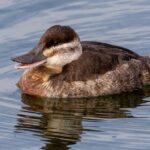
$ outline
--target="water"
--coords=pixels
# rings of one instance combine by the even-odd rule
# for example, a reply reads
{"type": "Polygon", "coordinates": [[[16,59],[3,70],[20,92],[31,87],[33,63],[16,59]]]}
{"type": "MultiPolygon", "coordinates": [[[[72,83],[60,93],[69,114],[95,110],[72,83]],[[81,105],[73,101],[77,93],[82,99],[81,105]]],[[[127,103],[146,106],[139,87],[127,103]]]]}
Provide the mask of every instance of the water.
{"type": "Polygon", "coordinates": [[[140,92],[111,96],[101,98],[64,100],[48,99],[39,99],[26,95],[22,95],[15,85],[22,72],[14,69],[14,64],[10,61],[10,57],[21,54],[34,47],[42,33],[49,27],[55,24],[70,25],[78,32],[82,40],[95,40],[115,44],[129,48],[142,55],[147,55],[150,51],[150,0],[138,0],[134,1],[126,0],[111,0],[107,1],[103,0],[84,0],[80,1],[54,0],[20,0],[1,0],[0,3],[0,150],[4,150],[8,149],[15,150],[70,150],[84,150],[88,149],[97,150],[114,150],[118,149],[127,150],[149,150],[150,144],[150,87],[144,88],[144,94],[140,92]]]}

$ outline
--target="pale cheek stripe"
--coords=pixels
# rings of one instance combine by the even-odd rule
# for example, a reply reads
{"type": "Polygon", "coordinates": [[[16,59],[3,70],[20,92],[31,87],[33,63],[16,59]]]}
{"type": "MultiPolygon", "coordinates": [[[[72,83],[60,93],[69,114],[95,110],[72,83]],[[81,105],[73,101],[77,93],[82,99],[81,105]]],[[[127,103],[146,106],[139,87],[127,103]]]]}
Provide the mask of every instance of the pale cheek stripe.
{"type": "Polygon", "coordinates": [[[72,51],[76,49],[82,49],[81,46],[80,41],[78,40],[74,40],[74,41],[67,43],[52,47],[48,49],[45,49],[43,53],[43,55],[48,57],[52,56],[56,53],[58,52],[59,53],[60,49],[62,53],[63,48],[65,50],[64,53],[68,51],[66,50],[72,50],[72,51]]]}
{"type": "MultiPolygon", "coordinates": [[[[65,44],[60,45],[56,47],[54,47],[50,49],[49,50],[50,51],[57,51],[57,54],[56,52],[53,56],[49,56],[47,59],[47,65],[50,66],[63,66],[73,61],[78,59],[81,55],[82,54],[82,50],[81,43],[78,41],[75,41],[65,44]]],[[[48,49],[47,51],[45,52],[48,52],[48,49]]]]}

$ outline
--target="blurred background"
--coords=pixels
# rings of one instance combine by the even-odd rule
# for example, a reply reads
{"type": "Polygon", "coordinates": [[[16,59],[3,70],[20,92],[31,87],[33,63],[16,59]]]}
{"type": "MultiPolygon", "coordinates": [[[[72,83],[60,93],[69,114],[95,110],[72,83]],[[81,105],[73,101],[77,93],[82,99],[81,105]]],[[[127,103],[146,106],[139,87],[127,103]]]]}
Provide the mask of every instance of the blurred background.
{"type": "Polygon", "coordinates": [[[150,92],[150,87],[145,87],[144,92],[128,93],[119,95],[89,99],[65,99],[61,100],[51,99],[41,99],[21,94],[16,85],[22,71],[14,69],[14,63],[10,62],[10,57],[21,54],[33,48],[36,44],[43,33],[46,29],[55,24],[68,25],[74,28],[82,40],[91,40],[104,42],[128,48],[142,55],[147,55],[150,51],[150,0],[138,0],[134,1],[128,0],[78,0],[74,1],[64,0],[0,0],[0,150],[4,150],[8,149],[15,150],[67,150],[71,149],[76,150],[84,150],[88,149],[97,150],[101,149],[106,150],[114,150],[118,149],[133,150],[149,150],[150,144],[150,92]]]}

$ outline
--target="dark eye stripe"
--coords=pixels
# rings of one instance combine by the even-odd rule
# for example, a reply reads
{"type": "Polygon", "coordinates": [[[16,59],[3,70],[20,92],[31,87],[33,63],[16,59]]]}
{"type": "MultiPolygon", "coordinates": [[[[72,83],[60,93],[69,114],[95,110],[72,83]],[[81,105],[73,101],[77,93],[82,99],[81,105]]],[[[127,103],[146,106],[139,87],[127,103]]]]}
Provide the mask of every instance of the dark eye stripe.
{"type": "Polygon", "coordinates": [[[45,48],[49,48],[53,46],[59,45],[65,43],[61,41],[57,42],[59,41],[54,41],[50,40],[52,41],[47,42],[45,46],[45,48]]]}

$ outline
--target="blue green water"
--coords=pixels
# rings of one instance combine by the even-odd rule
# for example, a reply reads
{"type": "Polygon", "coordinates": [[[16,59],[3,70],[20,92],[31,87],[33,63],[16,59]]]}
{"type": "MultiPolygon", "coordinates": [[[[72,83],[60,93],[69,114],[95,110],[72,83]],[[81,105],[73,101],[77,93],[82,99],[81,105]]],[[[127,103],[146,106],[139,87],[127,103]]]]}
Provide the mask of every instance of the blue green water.
{"type": "Polygon", "coordinates": [[[85,150],[89,149],[94,150],[149,150],[150,144],[150,87],[144,88],[144,93],[138,92],[100,98],[64,100],[48,99],[39,99],[29,96],[21,94],[16,84],[22,72],[14,69],[14,64],[10,61],[10,57],[21,54],[33,48],[44,31],[49,27],[56,24],[70,25],[79,33],[81,40],[95,40],[110,43],[131,49],[142,55],[147,55],[150,51],[150,0],[138,0],[134,1],[128,0],[81,0],[72,1],[62,0],[7,0],[1,0],[0,3],[0,150],[5,150],[7,149],[16,150],[85,150]]]}

